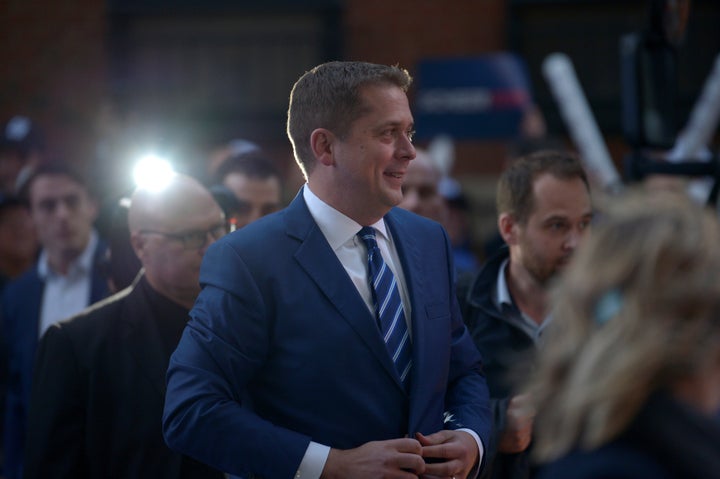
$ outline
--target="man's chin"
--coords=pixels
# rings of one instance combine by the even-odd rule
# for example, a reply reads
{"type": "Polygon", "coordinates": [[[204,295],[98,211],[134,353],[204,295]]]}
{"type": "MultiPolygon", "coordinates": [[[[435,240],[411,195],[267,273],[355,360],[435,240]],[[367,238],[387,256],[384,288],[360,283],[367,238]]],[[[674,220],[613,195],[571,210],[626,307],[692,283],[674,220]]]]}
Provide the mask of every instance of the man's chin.
{"type": "Polygon", "coordinates": [[[553,273],[557,274],[563,272],[569,265],[571,261],[571,257],[567,256],[557,262],[555,266],[555,272],[553,273]]]}

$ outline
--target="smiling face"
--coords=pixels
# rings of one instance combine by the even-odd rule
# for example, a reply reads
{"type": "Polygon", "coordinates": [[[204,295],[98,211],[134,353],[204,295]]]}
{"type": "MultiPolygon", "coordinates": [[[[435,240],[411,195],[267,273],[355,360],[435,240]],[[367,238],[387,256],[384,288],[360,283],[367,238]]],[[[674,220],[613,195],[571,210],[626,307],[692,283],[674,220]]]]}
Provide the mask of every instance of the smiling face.
{"type": "Polygon", "coordinates": [[[331,139],[327,147],[327,156],[322,162],[323,166],[308,177],[311,188],[332,206],[361,224],[373,224],[403,200],[402,185],[409,162],[414,159],[416,153],[411,141],[414,127],[414,123],[406,95],[400,88],[386,84],[365,86],[361,90],[361,97],[365,106],[365,113],[354,121],[347,134],[341,137],[330,134],[331,139]]]}

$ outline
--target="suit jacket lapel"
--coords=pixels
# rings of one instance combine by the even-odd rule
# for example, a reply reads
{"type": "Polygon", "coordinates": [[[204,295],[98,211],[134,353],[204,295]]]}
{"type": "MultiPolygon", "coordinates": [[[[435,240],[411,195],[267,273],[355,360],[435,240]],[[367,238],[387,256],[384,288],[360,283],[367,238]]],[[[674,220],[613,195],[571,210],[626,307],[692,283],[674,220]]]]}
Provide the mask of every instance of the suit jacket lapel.
{"type": "Polygon", "coordinates": [[[424,371],[430,370],[426,365],[426,361],[431,360],[429,338],[425,331],[425,304],[422,300],[425,296],[427,276],[424,272],[425,263],[422,256],[419,242],[402,219],[391,210],[385,217],[386,223],[391,233],[401,263],[411,305],[411,309],[412,353],[413,366],[411,372],[411,397],[416,397],[416,392],[424,379],[424,371]]]}
{"type": "MultiPolygon", "coordinates": [[[[29,318],[34,318],[34,321],[27,321],[28,327],[32,329],[32,334],[34,338],[34,343],[37,344],[39,337],[40,325],[42,309],[42,300],[44,292],[45,284],[44,280],[39,277],[37,263],[33,268],[33,274],[32,281],[29,282],[29,287],[26,295],[23,301],[27,301],[28,315],[29,318]]],[[[18,324],[22,325],[26,323],[23,321],[18,324]]]]}
{"type": "Polygon", "coordinates": [[[109,295],[108,279],[99,266],[103,262],[107,249],[106,242],[99,240],[94,253],[93,258],[91,278],[91,288],[89,301],[88,305],[92,304],[103,299],[109,295]]]}
{"type": "Polygon", "coordinates": [[[311,278],[321,292],[333,305],[353,329],[383,367],[395,380],[399,388],[403,389],[394,365],[389,355],[372,315],[332,249],[312,217],[300,192],[287,209],[286,219],[288,235],[302,241],[295,254],[297,262],[311,278]]]}

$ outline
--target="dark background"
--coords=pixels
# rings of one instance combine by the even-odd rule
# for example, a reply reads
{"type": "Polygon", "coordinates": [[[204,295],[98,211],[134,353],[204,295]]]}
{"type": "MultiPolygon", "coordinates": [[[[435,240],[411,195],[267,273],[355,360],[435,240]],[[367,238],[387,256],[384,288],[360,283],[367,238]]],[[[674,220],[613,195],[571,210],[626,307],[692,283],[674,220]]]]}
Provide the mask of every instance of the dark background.
{"type": "MultiPolygon", "coordinates": [[[[32,117],[45,132],[49,148],[76,162],[121,175],[138,155],[150,150],[166,154],[182,164],[199,167],[210,147],[233,137],[249,138],[267,149],[280,168],[288,173],[291,196],[299,182],[284,125],[290,87],[300,74],[323,60],[348,59],[398,64],[413,72],[418,62],[425,58],[479,55],[499,51],[514,51],[527,61],[535,99],[547,120],[549,133],[567,140],[567,132],[539,69],[546,55],[559,51],[569,55],[615,161],[620,166],[629,147],[622,134],[619,36],[644,29],[648,1],[550,0],[201,0],[3,0],[0,4],[0,117],[3,122],[16,113],[32,117]]],[[[720,49],[720,0],[693,0],[685,40],[678,50],[679,89],[677,99],[678,127],[683,126],[720,49]]],[[[507,139],[457,142],[454,173],[469,189],[481,212],[506,154],[507,139]]]]}

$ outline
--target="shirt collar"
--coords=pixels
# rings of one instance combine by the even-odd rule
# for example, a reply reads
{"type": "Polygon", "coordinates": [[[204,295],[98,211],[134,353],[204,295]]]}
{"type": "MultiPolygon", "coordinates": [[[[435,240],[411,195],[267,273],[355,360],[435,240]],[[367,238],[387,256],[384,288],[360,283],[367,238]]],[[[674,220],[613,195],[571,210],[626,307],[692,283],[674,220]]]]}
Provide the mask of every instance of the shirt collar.
{"type": "Polygon", "coordinates": [[[552,321],[552,314],[547,314],[542,323],[538,325],[528,316],[517,308],[514,304],[508,288],[506,277],[506,271],[509,261],[509,257],[502,262],[499,270],[493,299],[496,305],[501,311],[504,305],[512,308],[518,312],[524,323],[525,327],[533,341],[538,342],[546,326],[552,321]]]}
{"type": "Polygon", "coordinates": [[[512,306],[513,302],[507,284],[505,271],[507,266],[509,262],[509,259],[505,259],[501,264],[498,273],[495,291],[495,295],[494,299],[497,306],[501,306],[505,304],[512,306]]]}
{"type": "MultiPolygon", "coordinates": [[[[92,268],[95,250],[99,241],[98,234],[93,228],[90,233],[90,238],[84,250],[70,265],[68,271],[68,275],[80,273],[88,273],[92,268]]],[[[41,279],[46,279],[51,275],[58,275],[50,267],[48,259],[47,251],[43,249],[38,260],[38,273],[41,279]]]]}
{"type": "MultiPolygon", "coordinates": [[[[310,212],[325,237],[333,250],[336,251],[349,240],[353,240],[362,227],[360,224],[343,214],[323,201],[312,192],[308,184],[305,184],[303,190],[303,197],[310,212]]],[[[384,219],[380,219],[379,221],[372,225],[388,242],[389,238],[384,219]]]]}

